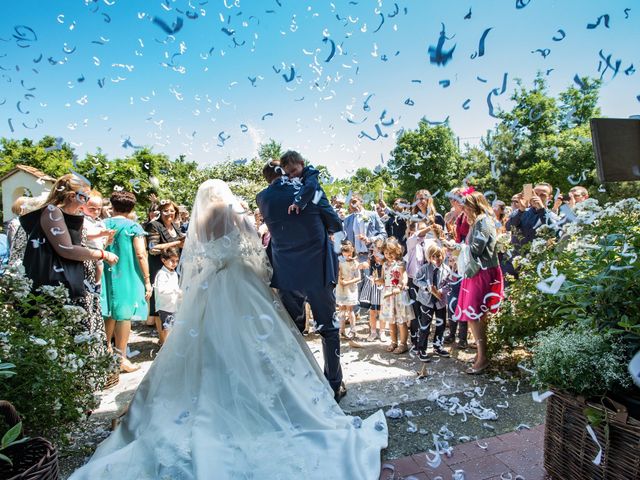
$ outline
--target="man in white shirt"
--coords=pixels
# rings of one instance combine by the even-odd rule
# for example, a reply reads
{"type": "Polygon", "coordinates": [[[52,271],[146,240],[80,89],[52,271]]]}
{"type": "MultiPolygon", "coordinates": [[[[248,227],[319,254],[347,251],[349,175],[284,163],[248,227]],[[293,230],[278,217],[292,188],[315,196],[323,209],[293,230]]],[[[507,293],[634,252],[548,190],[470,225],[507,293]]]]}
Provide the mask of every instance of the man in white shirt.
{"type": "Polygon", "coordinates": [[[351,196],[349,204],[349,210],[350,214],[344,219],[344,230],[346,235],[346,239],[352,242],[355,247],[359,262],[368,261],[368,256],[369,246],[378,239],[387,239],[387,234],[383,224],[376,212],[364,209],[362,197],[356,193],[351,196]]]}

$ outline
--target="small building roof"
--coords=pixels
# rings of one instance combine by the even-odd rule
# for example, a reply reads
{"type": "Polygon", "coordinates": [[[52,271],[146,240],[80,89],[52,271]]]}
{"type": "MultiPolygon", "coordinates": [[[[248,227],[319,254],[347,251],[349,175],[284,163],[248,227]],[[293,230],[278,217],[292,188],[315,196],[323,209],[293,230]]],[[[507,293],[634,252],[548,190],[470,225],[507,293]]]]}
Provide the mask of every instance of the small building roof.
{"type": "Polygon", "coordinates": [[[0,178],[0,182],[13,175],[19,171],[23,171],[41,180],[55,182],[56,178],[51,177],[40,170],[34,167],[18,164],[20,165],[16,165],[14,169],[10,171],[0,178]]]}

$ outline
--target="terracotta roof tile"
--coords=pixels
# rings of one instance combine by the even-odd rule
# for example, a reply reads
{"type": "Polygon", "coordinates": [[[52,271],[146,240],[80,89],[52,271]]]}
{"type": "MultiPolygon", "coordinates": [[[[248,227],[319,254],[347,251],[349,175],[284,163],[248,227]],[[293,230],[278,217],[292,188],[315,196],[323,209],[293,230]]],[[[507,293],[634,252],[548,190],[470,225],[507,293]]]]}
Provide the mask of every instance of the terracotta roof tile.
{"type": "Polygon", "coordinates": [[[0,178],[0,182],[11,176],[19,171],[23,171],[38,178],[46,181],[50,181],[55,182],[56,180],[55,178],[50,176],[46,174],[40,170],[34,167],[19,164],[15,166],[15,168],[0,178]]]}

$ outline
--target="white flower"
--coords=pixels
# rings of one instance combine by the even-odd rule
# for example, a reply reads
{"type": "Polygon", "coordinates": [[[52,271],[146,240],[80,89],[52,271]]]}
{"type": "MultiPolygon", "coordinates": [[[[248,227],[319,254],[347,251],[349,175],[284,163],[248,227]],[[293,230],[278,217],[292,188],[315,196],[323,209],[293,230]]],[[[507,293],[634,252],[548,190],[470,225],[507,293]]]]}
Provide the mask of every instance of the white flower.
{"type": "Polygon", "coordinates": [[[589,211],[599,211],[603,209],[600,207],[597,200],[593,198],[590,198],[582,202],[577,203],[575,207],[576,212],[589,211]]]}
{"type": "Polygon", "coordinates": [[[84,332],[74,336],[74,341],[76,344],[85,343],[90,341],[93,339],[92,335],[88,332],[84,332]]]}
{"type": "Polygon", "coordinates": [[[571,235],[575,235],[579,233],[582,229],[582,227],[577,223],[573,223],[573,222],[564,225],[564,230],[566,234],[571,235]]]}
{"type": "Polygon", "coordinates": [[[29,338],[31,342],[37,345],[41,346],[45,346],[47,345],[47,341],[45,340],[31,335],[29,338]]]}
{"type": "Polygon", "coordinates": [[[75,362],[71,362],[73,363],[66,364],[68,365],[63,369],[67,372],[74,373],[76,372],[78,368],[75,362]]]}
{"type": "Polygon", "coordinates": [[[49,359],[53,361],[58,357],[58,353],[56,349],[52,348],[48,348],[50,349],[47,349],[46,354],[49,359]]]}
{"type": "Polygon", "coordinates": [[[87,312],[81,307],[73,305],[64,305],[63,310],[68,313],[70,319],[71,319],[78,323],[82,322],[87,314],[87,312]]]}
{"type": "Polygon", "coordinates": [[[541,238],[534,238],[531,243],[531,252],[536,254],[541,253],[545,250],[546,244],[546,243],[545,239],[541,238]]]}

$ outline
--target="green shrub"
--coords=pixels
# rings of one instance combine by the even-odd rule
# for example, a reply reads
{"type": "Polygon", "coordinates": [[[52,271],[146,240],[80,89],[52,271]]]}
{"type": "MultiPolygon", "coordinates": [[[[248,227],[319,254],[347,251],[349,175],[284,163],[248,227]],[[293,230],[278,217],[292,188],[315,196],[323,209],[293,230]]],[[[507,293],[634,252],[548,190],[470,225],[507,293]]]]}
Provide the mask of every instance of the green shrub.
{"type": "Polygon", "coordinates": [[[537,333],[553,326],[581,321],[600,331],[613,334],[635,350],[640,349],[640,283],[637,279],[640,273],[640,202],[636,199],[627,199],[601,207],[592,199],[576,205],[577,222],[565,226],[565,235],[558,240],[554,232],[544,227],[539,230],[539,237],[532,242],[526,255],[516,259],[521,278],[512,281],[506,298],[499,313],[491,320],[489,332],[489,347],[492,352],[519,347],[532,348],[537,333]],[[561,275],[566,277],[556,294],[545,293],[536,287],[540,281],[561,275]]]}
{"type": "Polygon", "coordinates": [[[100,336],[84,331],[81,321],[85,313],[84,309],[70,304],[67,291],[64,287],[42,287],[38,293],[30,293],[30,282],[20,271],[6,270],[0,277],[0,355],[2,359],[15,365],[15,376],[4,378],[0,382],[0,399],[8,400],[17,408],[23,420],[26,434],[33,436],[42,435],[54,441],[65,442],[67,432],[76,424],[85,418],[85,413],[97,405],[95,393],[115,366],[112,356],[106,353],[100,336]]]}
{"type": "Polygon", "coordinates": [[[600,396],[606,393],[624,390],[630,386],[631,380],[626,368],[631,356],[628,349],[614,334],[603,334],[587,326],[576,323],[569,327],[565,326],[553,327],[536,335],[536,344],[533,348],[533,382],[540,387],[551,386],[577,395],[600,396]]]}

